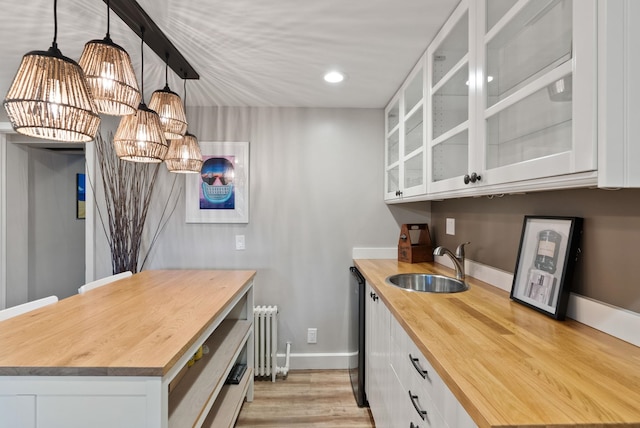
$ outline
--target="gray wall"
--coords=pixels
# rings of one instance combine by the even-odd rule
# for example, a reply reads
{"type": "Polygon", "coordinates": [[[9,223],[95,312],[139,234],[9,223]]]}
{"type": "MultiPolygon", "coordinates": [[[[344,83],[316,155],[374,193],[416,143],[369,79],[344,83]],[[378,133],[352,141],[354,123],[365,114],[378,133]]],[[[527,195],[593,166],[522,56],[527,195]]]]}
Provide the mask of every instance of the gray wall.
{"type": "MultiPolygon", "coordinates": [[[[201,141],[250,141],[250,219],[248,224],[185,224],[184,176],[177,177],[181,192],[177,208],[155,246],[145,269],[176,268],[210,268],[257,269],[256,304],[278,304],[281,310],[280,352],[286,341],[293,341],[292,353],[346,353],[347,288],[352,247],[396,247],[400,222],[429,221],[428,202],[388,208],[383,201],[383,111],[378,109],[226,108],[189,109],[190,129],[201,141]],[[318,328],[318,344],[306,345],[306,331],[308,327],[318,328]],[[246,236],[246,251],[235,251],[235,237],[238,233],[246,236]]],[[[150,226],[156,224],[174,177],[163,167],[149,221],[150,226]]],[[[96,227],[96,277],[108,275],[111,269],[99,221],[96,227]]]]}
{"type": "Polygon", "coordinates": [[[7,158],[7,307],[53,294],[62,299],[78,292],[77,288],[84,283],[85,225],[83,220],[77,220],[75,204],[76,174],[84,172],[84,156],[58,153],[42,149],[28,147],[20,143],[11,143],[12,139],[21,138],[9,135],[8,139],[7,158]]]}
{"type": "Polygon", "coordinates": [[[599,301],[640,313],[640,288],[634,259],[640,239],[640,189],[626,189],[614,191],[595,189],[579,189],[506,196],[502,198],[475,198],[455,199],[432,203],[433,232],[437,244],[453,248],[460,242],[471,241],[466,253],[469,259],[510,272],[514,272],[521,235],[524,215],[545,215],[576,216],[584,218],[584,230],[581,248],[582,252],[576,267],[576,273],[573,291],[599,301]],[[456,219],[456,236],[445,235],[445,221],[447,217],[456,219]]]}

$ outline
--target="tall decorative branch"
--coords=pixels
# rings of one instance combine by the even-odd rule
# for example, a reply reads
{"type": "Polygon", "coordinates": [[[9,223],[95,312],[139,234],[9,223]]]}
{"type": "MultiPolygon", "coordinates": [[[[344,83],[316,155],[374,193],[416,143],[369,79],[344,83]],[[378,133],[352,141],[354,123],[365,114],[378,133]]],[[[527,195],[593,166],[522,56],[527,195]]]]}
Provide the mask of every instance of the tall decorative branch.
{"type": "Polygon", "coordinates": [[[123,161],[118,158],[112,143],[113,135],[109,134],[109,141],[105,141],[99,132],[95,140],[96,153],[102,179],[107,216],[107,225],[99,205],[95,205],[110,248],[113,274],[128,271],[135,273],[142,269],[155,242],[177,206],[177,196],[171,209],[169,203],[174,192],[176,177],[172,186],[160,218],[154,232],[150,243],[143,258],[143,263],[139,267],[139,260],[142,247],[142,239],[148,212],[161,163],[151,164],[123,161]]]}

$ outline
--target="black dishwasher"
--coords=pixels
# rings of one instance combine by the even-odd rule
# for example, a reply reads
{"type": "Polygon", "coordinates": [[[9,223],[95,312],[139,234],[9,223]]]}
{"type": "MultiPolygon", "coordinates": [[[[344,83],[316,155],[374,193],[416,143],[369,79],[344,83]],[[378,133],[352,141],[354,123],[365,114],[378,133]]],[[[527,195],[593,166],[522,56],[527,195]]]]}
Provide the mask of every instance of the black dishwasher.
{"type": "Polygon", "coordinates": [[[350,309],[348,332],[349,340],[348,344],[349,362],[349,372],[352,387],[358,407],[366,407],[368,404],[365,393],[365,288],[365,279],[356,267],[350,267],[351,277],[349,288],[349,311],[350,309]]]}

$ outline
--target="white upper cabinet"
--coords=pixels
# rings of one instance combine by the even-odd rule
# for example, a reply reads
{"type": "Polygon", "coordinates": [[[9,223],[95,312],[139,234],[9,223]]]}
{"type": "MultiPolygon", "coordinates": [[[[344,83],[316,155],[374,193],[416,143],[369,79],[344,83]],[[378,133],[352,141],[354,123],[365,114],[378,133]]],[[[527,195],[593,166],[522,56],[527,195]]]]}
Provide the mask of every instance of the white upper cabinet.
{"type": "Polygon", "coordinates": [[[478,158],[483,160],[481,166],[484,182],[489,185],[597,170],[596,86],[596,4],[590,0],[537,0],[495,3],[489,0],[480,3],[478,24],[483,37],[477,47],[481,65],[475,75],[479,107],[479,147],[478,158]],[[515,4],[507,10],[508,3],[515,4]]]}
{"type": "Polygon", "coordinates": [[[640,161],[640,146],[638,142],[640,134],[640,55],[638,44],[640,37],[640,1],[635,0],[598,1],[598,162],[598,186],[607,188],[632,187],[640,187],[640,175],[638,168],[640,161]]]}
{"type": "MultiPolygon", "coordinates": [[[[628,60],[633,36],[640,36],[628,18],[618,29],[614,23],[627,13],[640,15],[640,7],[632,1],[560,0],[462,0],[427,49],[424,57],[387,107],[385,182],[386,201],[430,199],[601,185],[621,186],[634,181],[633,177],[619,178],[622,156],[635,151],[620,134],[616,121],[626,120],[626,129],[631,130],[639,121],[630,119],[632,114],[638,113],[640,102],[625,95],[632,84],[629,78],[640,66],[637,60],[628,60]],[[422,91],[424,99],[416,98],[422,91]]],[[[639,150],[634,162],[640,162],[639,150]]]]}
{"type": "Polygon", "coordinates": [[[426,191],[425,123],[424,95],[425,81],[424,61],[420,61],[413,70],[406,82],[385,111],[386,123],[385,184],[385,200],[391,200],[420,195],[424,195],[426,191]]]}
{"type": "Polygon", "coordinates": [[[428,144],[431,158],[428,188],[432,196],[479,194],[524,189],[554,188],[556,180],[562,188],[571,180],[595,181],[597,167],[595,50],[596,8],[593,0],[529,0],[474,0],[462,2],[427,51],[430,74],[428,78],[428,107],[431,123],[428,144]]]}

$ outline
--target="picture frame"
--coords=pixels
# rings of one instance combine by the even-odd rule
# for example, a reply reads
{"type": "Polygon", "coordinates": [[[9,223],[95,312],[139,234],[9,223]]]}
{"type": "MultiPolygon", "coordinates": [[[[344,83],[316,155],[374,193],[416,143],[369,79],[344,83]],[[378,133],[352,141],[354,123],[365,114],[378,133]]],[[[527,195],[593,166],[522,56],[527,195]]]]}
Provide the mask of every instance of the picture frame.
{"type": "Polygon", "coordinates": [[[77,173],[76,176],[76,219],[80,219],[84,220],[86,217],[86,195],[85,178],[86,178],[84,173],[77,173]]]}
{"type": "Polygon", "coordinates": [[[190,174],[186,176],[185,206],[187,223],[249,223],[249,142],[200,142],[203,164],[200,174],[190,174]]]}
{"type": "Polygon", "coordinates": [[[578,217],[532,216],[525,216],[510,296],[512,300],[536,310],[558,320],[564,320],[572,284],[576,260],[578,255],[583,226],[583,219],[578,217]]]}

